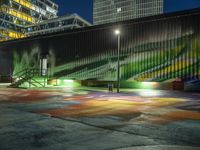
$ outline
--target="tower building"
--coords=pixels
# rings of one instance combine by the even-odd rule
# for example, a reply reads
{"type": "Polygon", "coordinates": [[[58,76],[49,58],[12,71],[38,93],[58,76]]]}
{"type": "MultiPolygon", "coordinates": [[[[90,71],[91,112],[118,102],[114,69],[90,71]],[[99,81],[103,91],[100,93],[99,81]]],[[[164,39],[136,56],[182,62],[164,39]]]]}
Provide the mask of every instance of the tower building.
{"type": "Polygon", "coordinates": [[[153,15],[162,14],[163,12],[163,0],[94,0],[93,7],[93,20],[95,25],[108,23],[112,22],[116,22],[120,21],[127,20],[144,17],[153,15]]]}

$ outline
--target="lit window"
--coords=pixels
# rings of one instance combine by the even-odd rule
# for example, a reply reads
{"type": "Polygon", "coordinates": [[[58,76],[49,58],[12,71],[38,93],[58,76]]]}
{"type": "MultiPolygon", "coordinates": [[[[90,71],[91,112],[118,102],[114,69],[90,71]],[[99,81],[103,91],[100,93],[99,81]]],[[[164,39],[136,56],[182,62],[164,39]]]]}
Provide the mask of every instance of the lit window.
{"type": "Polygon", "coordinates": [[[122,8],[117,8],[117,13],[120,13],[122,10],[122,8]]]}

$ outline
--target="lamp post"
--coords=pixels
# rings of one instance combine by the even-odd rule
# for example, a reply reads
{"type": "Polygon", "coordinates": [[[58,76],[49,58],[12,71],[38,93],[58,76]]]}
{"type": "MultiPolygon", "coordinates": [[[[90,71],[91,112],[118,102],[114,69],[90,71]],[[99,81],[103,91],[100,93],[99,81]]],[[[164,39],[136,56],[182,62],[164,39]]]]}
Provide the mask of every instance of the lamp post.
{"type": "Polygon", "coordinates": [[[118,47],[117,45],[118,50],[118,54],[117,65],[117,93],[121,92],[120,91],[120,31],[118,28],[116,31],[115,29],[115,33],[117,36],[117,43],[118,47]]]}

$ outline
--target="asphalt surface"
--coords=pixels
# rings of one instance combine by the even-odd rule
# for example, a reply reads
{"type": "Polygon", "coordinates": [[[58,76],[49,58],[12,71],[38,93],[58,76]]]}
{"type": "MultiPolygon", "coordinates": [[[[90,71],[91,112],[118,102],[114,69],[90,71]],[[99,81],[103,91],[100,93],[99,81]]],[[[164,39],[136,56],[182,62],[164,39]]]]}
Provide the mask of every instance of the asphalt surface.
{"type": "Polygon", "coordinates": [[[95,150],[110,150],[114,149],[119,150],[184,150],[200,150],[200,93],[190,93],[167,91],[139,90],[125,90],[118,94],[96,89],[81,89],[59,88],[37,89],[9,89],[1,87],[0,90],[0,150],[95,150]]]}

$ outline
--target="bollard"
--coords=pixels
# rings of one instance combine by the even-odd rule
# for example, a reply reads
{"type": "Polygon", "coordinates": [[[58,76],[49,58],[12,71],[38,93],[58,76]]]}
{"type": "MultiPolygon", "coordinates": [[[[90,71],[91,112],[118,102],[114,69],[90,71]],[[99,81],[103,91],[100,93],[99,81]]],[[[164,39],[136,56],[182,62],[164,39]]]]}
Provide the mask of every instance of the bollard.
{"type": "Polygon", "coordinates": [[[109,92],[113,92],[113,85],[114,84],[110,83],[108,85],[108,90],[109,92]]]}

